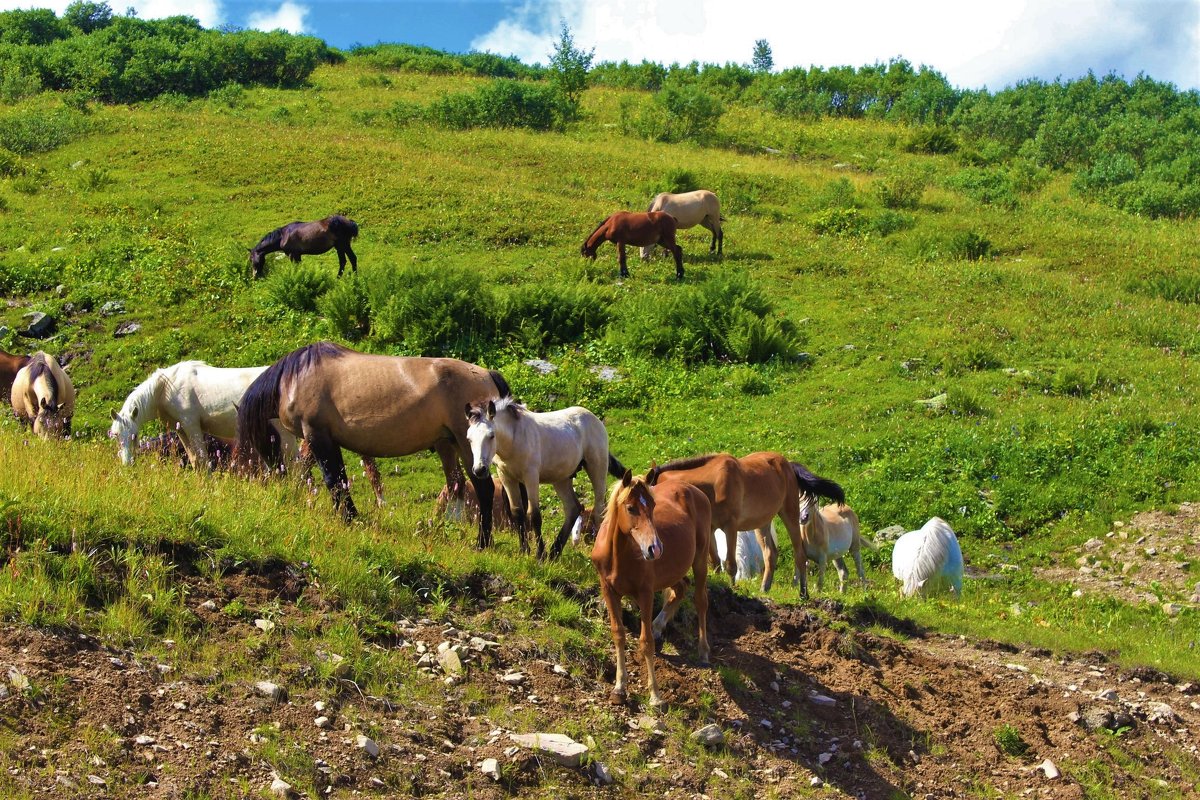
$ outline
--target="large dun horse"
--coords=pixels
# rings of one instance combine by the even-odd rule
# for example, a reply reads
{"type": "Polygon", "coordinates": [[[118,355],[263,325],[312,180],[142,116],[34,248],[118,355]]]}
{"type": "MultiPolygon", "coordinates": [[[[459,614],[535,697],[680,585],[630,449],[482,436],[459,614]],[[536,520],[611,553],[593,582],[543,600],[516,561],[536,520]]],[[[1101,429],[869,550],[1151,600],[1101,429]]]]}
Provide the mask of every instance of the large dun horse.
{"type": "Polygon", "coordinates": [[[594,260],[599,246],[606,241],[612,241],[618,248],[621,278],[628,278],[626,254],[626,245],[645,247],[660,245],[673,253],[675,259],[677,279],[683,280],[682,249],[677,243],[675,237],[677,226],[675,218],[669,214],[660,212],[639,213],[621,211],[611,215],[598,225],[581,246],[581,255],[594,260]]]}
{"type": "Polygon", "coordinates": [[[35,434],[44,438],[69,436],[75,404],[75,390],[69,378],[54,358],[41,350],[31,355],[26,365],[19,369],[13,381],[10,400],[15,414],[22,423],[32,425],[35,434]]]}
{"type": "Polygon", "coordinates": [[[582,516],[583,508],[574,490],[573,478],[582,468],[587,474],[593,490],[593,508],[599,508],[603,501],[606,472],[620,478],[626,469],[609,453],[607,432],[602,422],[586,408],[577,406],[550,412],[532,412],[510,397],[477,407],[468,405],[465,410],[469,426],[467,434],[472,450],[472,472],[477,477],[484,478],[493,462],[509,500],[512,515],[516,518],[521,551],[528,554],[527,527],[532,527],[536,538],[538,559],[545,557],[539,491],[540,484],[551,484],[563,504],[564,522],[550,550],[551,560],[559,556],[575,523],[582,516]],[[522,487],[526,496],[522,504],[522,487]]]}
{"type": "Polygon", "coordinates": [[[621,608],[621,597],[634,597],[641,617],[641,648],[651,706],[662,704],[654,672],[655,643],[683,600],[689,568],[694,582],[694,600],[698,621],[698,659],[703,666],[708,664],[710,649],[707,634],[707,571],[711,533],[710,505],[702,492],[686,483],[671,481],[652,487],[641,477],[632,477],[628,469],[614,486],[591,555],[609,616],[616,653],[616,673],[612,696],[615,702],[626,701],[625,634],[621,608]],[[663,610],[652,620],[655,592],[665,590],[663,610]]]}
{"type": "MultiPolygon", "coordinates": [[[[665,192],[656,195],[649,207],[649,212],[665,212],[676,218],[678,231],[700,225],[712,233],[710,252],[716,251],[719,255],[723,253],[723,234],[719,200],[715,194],[708,190],[698,190],[690,192],[676,194],[665,192]]],[[[646,260],[653,254],[654,246],[641,247],[641,259],[646,260]]]]}
{"type": "Polygon", "coordinates": [[[10,398],[12,385],[18,371],[30,361],[29,356],[15,355],[0,349],[0,400],[6,400],[10,398]]]}
{"type": "MultiPolygon", "coordinates": [[[[471,455],[463,407],[511,395],[508,384],[500,374],[456,359],[401,357],[363,354],[328,341],[304,346],[278,360],[249,386],[238,408],[238,449],[240,458],[262,457],[273,467],[279,456],[268,423],[277,417],[282,428],[303,439],[321,469],[335,506],[348,521],[358,514],[350,494],[341,447],[365,457],[401,456],[432,449],[439,455],[448,485],[460,474],[456,459],[469,466],[471,455]]],[[[478,546],[485,547],[491,543],[493,488],[491,477],[471,476],[480,509],[478,546]]]]}
{"type": "Polygon", "coordinates": [[[253,268],[255,277],[262,277],[265,256],[272,252],[281,251],[288,255],[293,262],[300,263],[302,255],[322,254],[332,249],[336,249],[339,260],[338,278],[342,276],[348,257],[354,272],[357,272],[357,260],[349,242],[359,234],[358,224],[343,215],[332,215],[321,220],[310,222],[294,222],[271,231],[249,252],[250,263],[253,268]]]}
{"type": "MultiPolygon", "coordinates": [[[[771,522],[777,515],[782,519],[793,544],[795,565],[794,583],[800,585],[802,596],[807,597],[807,557],[799,521],[799,494],[823,496],[844,503],[844,492],[836,482],[816,476],[801,464],[791,462],[777,452],[758,452],[739,458],[723,453],[679,460],[652,468],[645,477],[652,486],[665,481],[683,481],[701,490],[709,500],[712,510],[712,530],[719,528],[728,531],[755,530],[766,561],[761,586],[763,592],[770,590],[777,561],[777,548],[770,529],[771,522]]],[[[725,566],[731,579],[737,579],[736,539],[731,539],[725,566]]],[[[715,537],[711,550],[716,553],[715,537]]]]}

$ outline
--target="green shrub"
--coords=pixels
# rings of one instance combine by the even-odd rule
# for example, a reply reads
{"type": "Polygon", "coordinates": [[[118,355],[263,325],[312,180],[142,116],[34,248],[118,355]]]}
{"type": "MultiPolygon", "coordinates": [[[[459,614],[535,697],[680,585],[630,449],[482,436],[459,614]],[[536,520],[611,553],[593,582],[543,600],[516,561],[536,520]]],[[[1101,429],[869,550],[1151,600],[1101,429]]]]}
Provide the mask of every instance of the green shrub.
{"type": "Polygon", "coordinates": [[[717,125],[725,110],[721,102],[695,85],[676,86],[670,85],[657,92],[651,101],[637,109],[636,101],[621,102],[622,131],[653,141],[668,142],[694,141],[703,143],[714,137],[717,125]]]}
{"type": "Polygon", "coordinates": [[[367,287],[373,336],[382,342],[400,344],[409,353],[430,356],[453,354],[464,357],[475,357],[493,337],[488,311],[494,302],[491,293],[483,285],[478,273],[461,269],[447,269],[440,266],[420,265],[375,274],[367,287]]]}
{"type": "Polygon", "coordinates": [[[1002,753],[1009,756],[1016,757],[1022,756],[1031,748],[1021,736],[1019,731],[1013,726],[1006,723],[996,728],[993,735],[995,743],[1002,753]]]}
{"type": "Polygon", "coordinates": [[[1127,286],[1128,290],[1134,292],[1175,302],[1190,304],[1200,304],[1200,275],[1189,273],[1184,274],[1161,272],[1155,272],[1130,282],[1127,286]]]}
{"type": "Polygon", "coordinates": [[[935,155],[951,154],[957,151],[959,146],[956,136],[952,129],[936,126],[924,126],[916,129],[909,137],[903,148],[908,152],[935,155]]]}
{"type": "Polygon", "coordinates": [[[592,284],[556,284],[546,285],[523,285],[504,291],[496,291],[490,327],[499,340],[515,343],[532,352],[541,352],[550,346],[558,346],[598,337],[609,323],[612,315],[612,291],[592,284]]]}
{"type": "Polygon", "coordinates": [[[22,174],[24,170],[20,157],[15,153],[3,147],[0,147],[0,177],[11,177],[22,174]]]}
{"type": "Polygon", "coordinates": [[[245,90],[241,85],[233,82],[229,82],[213,90],[208,93],[208,98],[219,106],[234,109],[242,107],[245,101],[245,90]]]}
{"type": "Polygon", "coordinates": [[[842,177],[828,182],[822,186],[821,190],[814,195],[813,200],[817,208],[844,209],[853,209],[861,207],[861,202],[854,184],[848,178],[842,177]]]}
{"type": "Polygon", "coordinates": [[[12,62],[0,63],[0,102],[11,105],[24,98],[38,93],[42,88],[41,77],[37,72],[12,62]]]}
{"type": "Polygon", "coordinates": [[[272,269],[270,276],[266,282],[268,295],[277,304],[283,307],[299,311],[313,312],[317,310],[320,297],[331,289],[335,281],[334,276],[327,269],[302,263],[297,264],[289,261],[272,269]]]}
{"type": "Polygon", "coordinates": [[[992,242],[987,238],[973,231],[958,231],[950,238],[950,255],[956,258],[973,261],[983,260],[993,254],[992,242]]]}
{"type": "Polygon", "coordinates": [[[856,208],[829,208],[809,216],[808,222],[809,226],[818,235],[851,236],[860,234],[865,228],[866,220],[863,214],[856,208]]]}
{"type": "Polygon", "coordinates": [[[341,337],[351,341],[356,341],[366,336],[370,331],[370,308],[364,279],[356,271],[335,283],[334,287],[318,297],[316,303],[318,311],[327,318],[332,327],[341,337]]]}
{"type": "Polygon", "coordinates": [[[701,188],[699,180],[693,172],[682,168],[669,168],[664,176],[662,183],[664,187],[661,191],[673,193],[682,193],[694,191],[701,188]]]}
{"type": "Polygon", "coordinates": [[[500,79],[481,86],[473,92],[446,95],[429,106],[426,112],[430,120],[445,127],[456,129],[483,127],[507,128],[514,127],[538,130],[553,130],[561,128],[568,113],[562,97],[553,87],[506,79],[500,79]]]}
{"type": "Polygon", "coordinates": [[[729,379],[731,384],[735,390],[743,394],[754,396],[765,396],[771,393],[772,387],[769,381],[757,370],[748,366],[736,367],[730,372],[729,379]]]}
{"type": "Polygon", "coordinates": [[[884,207],[890,209],[917,209],[925,188],[925,182],[922,176],[914,171],[896,173],[874,181],[873,186],[876,196],[884,207]]]}
{"type": "Polygon", "coordinates": [[[949,179],[948,183],[951,188],[957,189],[978,202],[1011,210],[1018,206],[1018,191],[1012,179],[1006,170],[999,168],[972,168],[962,169],[949,179]]]}
{"type": "Polygon", "coordinates": [[[886,237],[894,233],[910,229],[916,224],[915,217],[890,209],[886,209],[871,217],[867,226],[867,232],[882,237],[886,237]]]}
{"type": "Polygon", "coordinates": [[[0,119],[0,148],[19,154],[25,154],[52,150],[87,133],[91,127],[88,119],[78,112],[63,109],[55,111],[28,111],[0,119]]]}

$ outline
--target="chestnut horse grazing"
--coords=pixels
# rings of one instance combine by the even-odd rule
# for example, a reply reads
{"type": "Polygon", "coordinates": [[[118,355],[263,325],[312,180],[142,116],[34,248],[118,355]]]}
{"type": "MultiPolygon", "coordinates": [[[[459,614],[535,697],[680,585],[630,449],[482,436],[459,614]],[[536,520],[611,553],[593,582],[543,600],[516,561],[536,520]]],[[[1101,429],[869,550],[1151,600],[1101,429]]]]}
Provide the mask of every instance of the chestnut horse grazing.
{"type": "Polygon", "coordinates": [[[35,434],[44,438],[69,436],[75,404],[75,393],[72,383],[55,359],[41,350],[31,355],[27,364],[16,373],[11,392],[11,405],[16,415],[23,423],[32,425],[35,434]]]}
{"type": "Polygon", "coordinates": [[[708,664],[710,649],[707,634],[707,570],[711,532],[710,507],[703,493],[686,483],[673,481],[650,487],[643,477],[632,477],[627,469],[620,482],[614,485],[591,555],[609,616],[616,653],[616,676],[611,698],[619,702],[626,700],[625,635],[621,611],[621,597],[634,597],[641,617],[641,651],[646,670],[651,705],[662,705],[654,673],[655,639],[661,638],[664,629],[684,599],[687,572],[690,568],[695,585],[694,599],[698,620],[698,655],[700,664],[708,664]],[[666,589],[661,613],[651,621],[655,592],[666,589]]]}
{"type": "Polygon", "coordinates": [[[599,246],[605,241],[612,241],[618,248],[621,277],[627,278],[626,245],[645,247],[660,245],[674,254],[677,279],[683,280],[682,249],[676,242],[677,220],[669,214],[661,212],[616,212],[603,221],[587,238],[581,249],[581,255],[594,260],[599,246]]]}
{"type": "MultiPolygon", "coordinates": [[[[721,225],[720,202],[716,195],[707,189],[676,194],[665,192],[656,195],[649,207],[650,212],[658,211],[670,214],[676,218],[678,231],[700,225],[712,233],[710,252],[716,251],[719,255],[723,253],[723,233],[721,225]]],[[[653,246],[641,248],[641,258],[646,261],[653,253],[653,246]]]]}
{"type": "MultiPolygon", "coordinates": [[[[709,500],[712,511],[712,530],[719,528],[728,531],[755,530],[766,561],[761,586],[763,592],[770,590],[777,561],[777,548],[770,529],[771,522],[777,515],[782,519],[793,544],[795,561],[794,584],[799,584],[803,598],[807,598],[807,557],[799,521],[799,494],[823,496],[844,503],[844,492],[836,482],[816,476],[801,464],[791,462],[778,452],[756,452],[738,459],[726,453],[715,454],[680,460],[652,468],[645,478],[652,485],[667,481],[683,481],[701,490],[709,500]]],[[[733,581],[737,573],[735,539],[730,542],[725,568],[733,581]]],[[[714,532],[713,555],[717,551],[714,532]]]]}
{"type": "Polygon", "coordinates": [[[30,361],[29,356],[10,354],[0,349],[0,400],[8,400],[10,397],[12,385],[18,371],[30,361]]]}
{"type": "MultiPolygon", "coordinates": [[[[247,388],[237,412],[238,452],[242,458],[262,457],[273,467],[278,460],[277,440],[273,442],[269,422],[276,417],[283,429],[303,439],[320,467],[336,508],[348,522],[358,513],[349,492],[341,447],[365,457],[401,456],[432,449],[438,453],[448,484],[459,472],[456,457],[466,466],[472,459],[463,407],[512,394],[505,379],[497,372],[454,359],[382,356],[360,353],[330,342],[318,342],[295,350],[274,363],[247,388]]],[[[471,477],[480,506],[479,548],[491,543],[493,488],[491,477],[471,477]]]]}
{"type": "Polygon", "coordinates": [[[348,257],[354,272],[358,271],[356,257],[349,242],[358,235],[358,225],[347,217],[339,215],[333,215],[315,222],[294,222],[271,231],[248,253],[255,277],[262,277],[265,255],[272,252],[281,251],[288,255],[294,263],[300,263],[302,255],[322,254],[335,247],[339,260],[338,278],[342,275],[348,257]]]}

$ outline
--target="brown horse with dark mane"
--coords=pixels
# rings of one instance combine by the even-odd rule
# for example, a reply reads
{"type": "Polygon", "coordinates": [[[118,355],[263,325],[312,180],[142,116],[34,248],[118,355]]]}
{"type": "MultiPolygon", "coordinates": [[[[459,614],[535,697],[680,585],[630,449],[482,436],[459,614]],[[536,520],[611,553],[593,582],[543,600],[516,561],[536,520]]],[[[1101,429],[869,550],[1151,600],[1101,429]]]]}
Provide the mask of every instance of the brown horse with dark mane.
{"type": "Polygon", "coordinates": [[[625,637],[620,598],[628,596],[636,599],[641,619],[641,650],[646,671],[651,706],[662,704],[654,674],[655,643],[683,600],[687,586],[686,575],[690,568],[695,585],[694,599],[698,620],[698,662],[707,666],[710,653],[707,631],[707,568],[711,535],[710,505],[702,492],[685,482],[670,481],[651,488],[643,477],[632,477],[627,469],[620,482],[614,485],[591,555],[610,620],[610,627],[616,650],[616,676],[611,698],[622,703],[626,698],[625,637]],[[655,592],[665,590],[664,607],[651,622],[655,592]]]}
{"type": "MultiPolygon", "coordinates": [[[[700,489],[710,502],[712,510],[712,532],[717,528],[727,531],[755,530],[766,561],[761,586],[763,592],[770,590],[777,561],[777,547],[770,530],[771,521],[777,516],[781,517],[793,544],[795,565],[794,584],[799,584],[802,596],[807,598],[807,554],[799,520],[800,494],[810,497],[819,495],[844,504],[844,491],[837,483],[815,475],[802,465],[791,461],[777,452],[756,452],[738,459],[726,453],[714,454],[674,461],[651,469],[645,478],[651,486],[668,481],[682,481],[700,489]]],[[[732,580],[736,578],[736,536],[732,536],[728,549],[725,567],[732,580]]],[[[716,554],[715,533],[710,552],[716,554]]]]}
{"type": "Polygon", "coordinates": [[[332,215],[321,220],[310,222],[294,222],[271,231],[248,253],[255,278],[262,276],[265,255],[272,252],[281,251],[288,255],[293,262],[300,263],[302,255],[322,254],[336,248],[339,260],[338,278],[342,276],[348,257],[354,272],[357,272],[357,260],[349,242],[358,235],[359,227],[354,221],[342,215],[332,215]]]}
{"type": "Polygon", "coordinates": [[[13,383],[18,371],[29,363],[31,357],[11,354],[0,349],[0,400],[9,400],[13,383]]]}
{"type": "MultiPolygon", "coordinates": [[[[506,381],[498,372],[454,359],[385,356],[360,353],[330,342],[318,342],[301,348],[281,358],[258,377],[244,393],[238,412],[238,454],[252,466],[261,457],[273,468],[279,460],[278,437],[272,437],[271,420],[304,441],[320,467],[336,508],[348,521],[358,514],[349,492],[342,448],[371,458],[407,455],[433,449],[440,456],[447,483],[462,473],[455,459],[460,459],[466,472],[472,458],[463,406],[512,395],[506,381]]],[[[479,547],[484,547],[491,543],[493,488],[491,476],[471,477],[480,508],[479,547]]]]}
{"type": "Polygon", "coordinates": [[[683,280],[682,248],[676,244],[677,221],[672,215],[662,212],[622,212],[611,214],[590,234],[581,248],[581,255],[594,260],[599,246],[606,241],[612,241],[618,248],[621,278],[627,278],[626,245],[645,247],[659,245],[668,250],[674,255],[677,279],[683,280]]]}

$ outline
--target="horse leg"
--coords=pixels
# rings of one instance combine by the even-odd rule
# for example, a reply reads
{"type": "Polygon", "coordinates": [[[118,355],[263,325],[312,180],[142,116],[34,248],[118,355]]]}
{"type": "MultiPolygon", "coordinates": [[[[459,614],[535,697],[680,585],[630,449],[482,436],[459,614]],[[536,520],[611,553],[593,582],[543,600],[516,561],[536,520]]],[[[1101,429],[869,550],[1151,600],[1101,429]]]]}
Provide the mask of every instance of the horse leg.
{"type": "Polygon", "coordinates": [[[289,252],[288,255],[292,262],[298,264],[301,262],[301,254],[297,252],[289,252]]]}
{"type": "Polygon", "coordinates": [[[662,706],[663,701],[658,691],[654,670],[655,645],[652,616],[653,611],[654,595],[652,584],[643,583],[638,595],[638,603],[641,620],[641,651],[647,675],[647,682],[650,695],[650,706],[662,706]]]}
{"type": "Polygon", "coordinates": [[[479,505],[479,519],[478,548],[482,549],[491,546],[493,542],[492,533],[492,516],[495,487],[490,474],[486,474],[481,478],[472,475],[470,479],[479,505]]]}
{"type": "Polygon", "coordinates": [[[350,246],[349,242],[347,242],[344,248],[352,266],[352,272],[356,274],[357,272],[357,262],[356,255],[350,246]]]}
{"type": "Polygon", "coordinates": [[[553,485],[556,493],[562,502],[564,513],[564,522],[550,550],[550,560],[557,559],[561,553],[576,519],[582,512],[582,506],[573,489],[572,480],[568,478],[553,485]]]}
{"type": "Polygon", "coordinates": [[[839,579],[839,592],[844,594],[846,580],[848,573],[844,557],[840,556],[834,559],[834,565],[837,570],[839,579]]]}
{"type": "Polygon", "coordinates": [[[707,634],[707,612],[708,608],[707,573],[704,554],[698,552],[694,558],[692,570],[695,583],[694,598],[694,605],[698,619],[698,663],[706,667],[709,663],[711,651],[707,634]]]}
{"type": "Polygon", "coordinates": [[[669,246],[675,258],[676,268],[676,279],[682,281],[684,277],[684,272],[682,258],[682,247],[677,244],[673,243],[669,246]]]}
{"type": "Polygon", "coordinates": [[[193,469],[200,471],[207,471],[209,466],[207,449],[204,439],[204,435],[198,423],[194,421],[186,421],[180,423],[180,438],[193,469]]]}
{"type": "Polygon", "coordinates": [[[824,553],[820,553],[815,559],[817,565],[818,575],[818,591],[823,594],[823,581],[828,561],[828,556],[824,553]]]}
{"type": "Polygon", "coordinates": [[[770,522],[766,527],[756,529],[755,534],[763,554],[763,576],[761,582],[761,591],[765,593],[769,591],[773,582],[773,578],[777,563],[778,555],[778,548],[771,532],[770,522]]]}
{"type": "Polygon", "coordinates": [[[856,568],[856,570],[860,585],[865,589],[867,584],[863,567],[861,549],[856,543],[851,552],[856,568]]]}
{"type": "Polygon", "coordinates": [[[381,507],[385,505],[381,475],[376,462],[371,456],[362,456],[362,462],[364,471],[369,481],[377,502],[377,506],[381,507]]]}
{"type": "Polygon", "coordinates": [[[341,449],[325,431],[318,431],[305,424],[307,442],[311,451],[321,469],[325,484],[331,493],[335,510],[340,512],[346,522],[353,520],[358,513],[349,490],[349,484],[341,449]]]}
{"type": "Polygon", "coordinates": [[[629,277],[626,258],[626,247],[623,241],[617,243],[619,257],[620,273],[620,277],[625,278],[629,277]]]}
{"type": "Polygon", "coordinates": [[[346,261],[346,256],[341,247],[338,247],[336,251],[339,261],[339,269],[337,275],[338,278],[342,277],[346,261]]]}
{"type": "Polygon", "coordinates": [[[794,565],[794,574],[793,585],[799,585],[802,598],[808,599],[807,564],[808,558],[806,545],[802,530],[799,524],[799,499],[798,494],[789,490],[789,496],[780,513],[793,545],[794,565]]]}
{"type": "Polygon", "coordinates": [[[653,634],[656,641],[661,641],[665,628],[674,616],[685,597],[687,582],[685,577],[664,592],[664,604],[658,615],[654,619],[652,627],[653,634]]]}
{"type": "Polygon", "coordinates": [[[524,492],[518,479],[504,471],[499,474],[504,491],[508,498],[509,510],[516,523],[519,541],[520,554],[529,554],[529,548],[526,536],[526,524],[525,505],[523,501],[524,492]]]}
{"type": "Polygon", "coordinates": [[[540,562],[545,559],[546,553],[542,533],[542,522],[540,508],[540,502],[538,477],[527,475],[523,483],[528,497],[526,507],[530,526],[535,534],[537,546],[537,558],[540,562]]]}
{"type": "Polygon", "coordinates": [[[642,261],[649,261],[651,258],[654,252],[655,245],[640,247],[640,257],[642,261]]]}
{"type": "Polygon", "coordinates": [[[621,598],[610,584],[601,581],[601,592],[608,612],[610,624],[610,632],[614,642],[615,650],[616,671],[614,685],[610,698],[615,702],[624,703],[626,698],[625,632],[623,622],[621,618],[621,598]]]}

